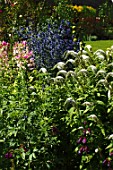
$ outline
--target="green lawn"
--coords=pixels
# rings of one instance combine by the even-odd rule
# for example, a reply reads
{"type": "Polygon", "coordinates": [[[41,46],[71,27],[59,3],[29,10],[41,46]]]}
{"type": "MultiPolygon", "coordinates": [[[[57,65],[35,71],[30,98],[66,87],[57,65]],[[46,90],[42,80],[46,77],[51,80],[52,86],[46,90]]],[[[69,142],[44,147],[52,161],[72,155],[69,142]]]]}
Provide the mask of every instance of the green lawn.
{"type": "Polygon", "coordinates": [[[111,47],[113,44],[113,40],[99,40],[97,41],[88,41],[84,42],[87,44],[85,45],[90,44],[92,47],[93,51],[96,51],[97,49],[101,49],[105,51],[106,51],[106,49],[111,47]]]}

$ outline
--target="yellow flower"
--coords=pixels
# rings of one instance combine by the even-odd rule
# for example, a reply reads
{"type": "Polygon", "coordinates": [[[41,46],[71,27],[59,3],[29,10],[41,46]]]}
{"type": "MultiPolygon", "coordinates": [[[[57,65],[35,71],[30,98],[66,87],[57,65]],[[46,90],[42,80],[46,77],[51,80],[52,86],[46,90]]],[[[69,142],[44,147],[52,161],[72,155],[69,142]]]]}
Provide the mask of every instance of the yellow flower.
{"type": "Polygon", "coordinates": [[[77,26],[72,26],[72,29],[75,29],[76,27],[77,26]]]}
{"type": "Polygon", "coordinates": [[[78,6],[78,10],[77,8],[78,12],[82,12],[83,8],[82,6],[78,6]]]}
{"type": "Polygon", "coordinates": [[[73,30],[72,33],[73,35],[75,32],[75,30],[73,30]]]}
{"type": "Polygon", "coordinates": [[[73,41],[76,42],[77,40],[77,38],[74,38],[73,41]]]}

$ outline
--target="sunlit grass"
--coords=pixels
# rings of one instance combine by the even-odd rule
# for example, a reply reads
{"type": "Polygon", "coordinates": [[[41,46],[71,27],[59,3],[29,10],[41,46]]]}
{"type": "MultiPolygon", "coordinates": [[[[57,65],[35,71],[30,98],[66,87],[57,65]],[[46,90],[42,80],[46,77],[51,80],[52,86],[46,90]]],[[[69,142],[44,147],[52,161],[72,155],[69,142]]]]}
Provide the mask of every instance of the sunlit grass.
{"type": "Polygon", "coordinates": [[[113,44],[113,40],[100,40],[96,41],[87,41],[84,43],[89,44],[92,46],[93,51],[95,51],[99,49],[101,49],[105,51],[108,49],[106,48],[110,48],[113,44]]]}

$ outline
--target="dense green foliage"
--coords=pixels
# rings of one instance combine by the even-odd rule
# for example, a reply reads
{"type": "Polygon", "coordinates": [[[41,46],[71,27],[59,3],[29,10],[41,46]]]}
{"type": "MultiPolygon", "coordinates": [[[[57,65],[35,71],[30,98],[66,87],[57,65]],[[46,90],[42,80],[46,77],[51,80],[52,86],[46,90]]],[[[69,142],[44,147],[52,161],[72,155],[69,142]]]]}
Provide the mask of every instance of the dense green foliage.
{"type": "Polygon", "coordinates": [[[4,67],[0,72],[0,87],[1,91],[0,96],[0,141],[1,145],[0,156],[0,167],[5,169],[10,166],[14,169],[56,169],[60,169],[64,170],[69,169],[81,169],[92,170],[95,166],[95,170],[103,170],[112,167],[113,138],[112,131],[112,124],[113,118],[112,111],[113,99],[112,95],[113,75],[112,69],[113,69],[112,59],[113,55],[113,47],[108,51],[98,50],[93,54],[90,46],[86,46],[85,50],[79,52],[78,54],[73,51],[64,52],[65,63],[57,63],[50,72],[43,68],[38,71],[34,69],[31,71],[21,67],[17,67],[15,62],[10,60],[8,68],[4,66],[4,67]]]}
{"type": "MultiPolygon", "coordinates": [[[[112,135],[113,109],[113,45],[105,51],[99,49],[95,52],[90,45],[86,45],[83,51],[81,43],[80,44],[79,52],[75,52],[76,47],[70,49],[69,33],[76,34],[76,26],[80,26],[78,23],[79,19],[75,17],[76,23],[73,19],[73,14],[69,6],[68,0],[61,0],[57,1],[49,7],[48,2],[50,1],[24,1],[24,0],[16,2],[12,0],[10,4],[5,4],[4,1],[0,1],[1,5],[0,14],[0,24],[3,26],[0,28],[1,36],[1,40],[6,40],[11,43],[0,41],[0,169],[23,170],[25,169],[30,170],[36,169],[37,170],[70,170],[93,170],[95,166],[95,170],[109,170],[113,168],[113,133],[112,135]],[[39,44],[37,41],[36,36],[45,44],[49,47],[48,53],[57,58],[63,58],[63,60],[57,63],[57,61],[49,68],[44,68],[47,64],[41,65],[37,70],[34,54],[37,50],[39,44]],[[30,25],[32,29],[30,44],[33,48],[28,47],[24,37],[22,42],[15,33],[20,27],[29,28],[30,25]],[[51,18],[54,22],[56,19],[59,23],[64,19],[67,23],[74,22],[78,25],[71,26],[69,25],[60,26],[60,32],[57,28],[52,30],[51,25],[48,32],[43,30],[49,26],[44,22],[51,18]],[[33,31],[37,29],[37,25],[42,28],[41,37],[37,34],[33,37],[33,31]],[[62,50],[61,45],[64,44],[64,40],[69,43],[62,50]],[[54,43],[55,42],[54,48],[51,48],[54,43]],[[55,48],[57,44],[59,48],[55,48]],[[26,11],[24,10],[26,6],[26,11]]],[[[49,65],[48,55],[44,53],[43,58],[47,63],[49,65]]],[[[71,42],[76,41],[76,37],[72,37],[71,42]]],[[[42,53],[46,50],[44,45],[41,52],[42,53]]]]}

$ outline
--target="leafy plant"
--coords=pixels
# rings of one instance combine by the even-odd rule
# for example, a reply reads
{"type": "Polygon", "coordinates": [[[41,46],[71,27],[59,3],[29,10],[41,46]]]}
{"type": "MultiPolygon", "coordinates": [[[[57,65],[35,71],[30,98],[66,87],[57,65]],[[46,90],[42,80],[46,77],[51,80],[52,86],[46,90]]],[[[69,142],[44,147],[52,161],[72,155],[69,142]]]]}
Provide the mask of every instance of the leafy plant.
{"type": "MultiPolygon", "coordinates": [[[[58,63],[49,71],[45,68],[29,70],[25,61],[24,69],[23,67],[17,67],[16,60],[8,60],[8,66],[6,66],[0,70],[0,87],[1,91],[0,96],[0,142],[2,147],[0,151],[0,168],[8,168],[10,167],[14,169],[60,169],[81,169],[92,170],[95,166],[95,170],[101,169],[102,170],[112,168],[113,165],[112,160],[113,144],[112,123],[113,119],[112,112],[113,107],[112,96],[113,65],[112,61],[113,51],[112,47],[105,51],[98,49],[95,53],[91,47],[87,45],[84,49],[79,51],[78,53],[72,50],[66,51],[63,56],[64,60],[58,63]]],[[[20,53],[24,54],[19,47],[20,53]]]]}

